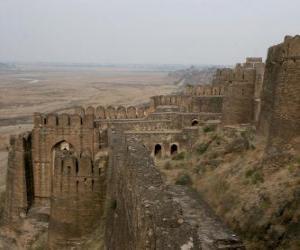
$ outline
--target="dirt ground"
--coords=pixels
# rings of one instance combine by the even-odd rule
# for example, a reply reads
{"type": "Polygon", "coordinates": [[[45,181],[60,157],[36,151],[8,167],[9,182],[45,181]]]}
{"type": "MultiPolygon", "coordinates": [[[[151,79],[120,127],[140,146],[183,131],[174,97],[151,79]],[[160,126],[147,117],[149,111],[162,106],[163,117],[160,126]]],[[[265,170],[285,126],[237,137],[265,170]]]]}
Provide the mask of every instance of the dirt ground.
{"type": "Polygon", "coordinates": [[[144,69],[140,69],[108,67],[63,67],[39,65],[21,65],[17,70],[0,72],[0,189],[2,189],[5,182],[5,176],[7,161],[7,150],[10,134],[17,134],[31,129],[31,117],[34,112],[46,112],[61,111],[78,105],[87,106],[91,105],[95,106],[100,105],[122,105],[126,106],[139,104],[148,101],[149,97],[156,95],[162,95],[175,91],[176,87],[173,83],[174,79],[167,76],[169,72],[162,72],[144,69]]]}

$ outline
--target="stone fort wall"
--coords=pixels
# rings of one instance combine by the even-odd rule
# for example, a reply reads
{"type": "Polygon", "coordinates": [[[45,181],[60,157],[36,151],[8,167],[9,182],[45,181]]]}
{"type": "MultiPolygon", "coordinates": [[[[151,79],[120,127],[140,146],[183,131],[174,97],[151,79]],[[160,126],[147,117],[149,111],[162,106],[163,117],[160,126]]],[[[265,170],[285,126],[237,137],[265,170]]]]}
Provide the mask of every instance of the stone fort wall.
{"type": "Polygon", "coordinates": [[[186,222],[181,210],[181,206],[173,200],[171,195],[164,184],[160,175],[154,164],[153,159],[149,157],[149,153],[141,143],[133,139],[126,141],[124,136],[114,132],[111,137],[111,144],[112,150],[110,166],[112,169],[109,179],[108,193],[111,206],[106,219],[106,239],[107,249],[123,250],[136,249],[159,249],[163,250],[168,249],[189,249],[192,245],[194,249],[200,249],[200,243],[197,234],[196,228],[186,222]]]}
{"type": "Polygon", "coordinates": [[[50,249],[64,249],[78,246],[86,238],[99,226],[101,217],[103,213],[103,208],[105,196],[105,173],[104,168],[99,168],[97,162],[93,162],[90,155],[86,152],[82,154],[78,157],[69,149],[62,152],[59,148],[57,154],[61,153],[64,154],[55,156],[54,171],[51,198],[51,210],[50,215],[48,245],[50,249]]]}
{"type": "Polygon", "coordinates": [[[221,119],[223,126],[258,122],[258,131],[268,137],[267,156],[280,163],[274,156],[276,152],[295,156],[299,155],[300,109],[299,97],[300,67],[300,37],[286,37],[284,42],[269,49],[265,73],[263,64],[259,58],[248,58],[244,64],[239,64],[233,69],[219,70],[212,86],[195,87],[180,95],[156,96],[152,98],[149,104],[139,107],[100,107],[77,108],[75,114],[34,114],[34,127],[32,132],[11,137],[8,168],[5,219],[6,223],[13,223],[23,218],[32,206],[52,207],[49,226],[49,248],[54,249],[75,246],[91,233],[102,215],[104,202],[109,202],[111,209],[108,215],[106,241],[109,249],[155,249],[175,249],[188,243],[190,239],[197,245],[198,241],[193,227],[183,222],[180,207],[171,197],[159,174],[155,169],[151,155],[155,156],[155,147],[159,145],[163,156],[170,156],[175,147],[177,151],[188,150],[194,139],[198,138],[198,125],[221,119]],[[262,75],[265,79],[262,85],[262,75]]]}
{"type": "MultiPolygon", "coordinates": [[[[266,70],[264,80],[262,98],[262,109],[260,117],[258,129],[260,133],[265,134],[268,138],[268,150],[271,157],[272,151],[277,153],[284,152],[288,152],[293,155],[299,155],[300,151],[300,81],[300,36],[296,36],[294,37],[286,37],[283,43],[272,47],[269,49],[266,64],[266,70]]],[[[276,161],[274,154],[273,156],[275,161],[276,161]]]]}
{"type": "Polygon", "coordinates": [[[24,133],[17,136],[11,136],[10,141],[10,147],[9,151],[8,162],[6,186],[6,197],[4,213],[4,219],[6,223],[15,222],[19,220],[27,214],[28,208],[32,205],[33,201],[33,185],[31,155],[31,133],[24,133]]]}
{"type": "Polygon", "coordinates": [[[34,127],[32,133],[32,160],[33,168],[34,186],[35,202],[48,203],[51,195],[52,179],[54,171],[54,161],[53,154],[55,146],[64,141],[68,142],[74,149],[74,154],[79,157],[84,151],[90,153],[92,161],[94,159],[94,155],[99,148],[99,132],[94,129],[94,115],[88,115],[80,116],[76,114],[72,115],[65,114],[57,115],[55,114],[43,115],[36,113],[34,116],[34,127]]]}

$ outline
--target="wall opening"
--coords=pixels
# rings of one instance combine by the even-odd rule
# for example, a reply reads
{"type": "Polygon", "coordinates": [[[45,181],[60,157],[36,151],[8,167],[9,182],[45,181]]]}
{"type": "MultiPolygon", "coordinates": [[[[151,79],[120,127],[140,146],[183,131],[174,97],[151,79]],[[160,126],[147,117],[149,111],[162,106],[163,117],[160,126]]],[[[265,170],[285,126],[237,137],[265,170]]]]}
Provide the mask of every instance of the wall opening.
{"type": "Polygon", "coordinates": [[[78,162],[76,160],[76,174],[78,174],[79,170],[78,162]]]}
{"type": "Polygon", "coordinates": [[[160,144],[156,144],[155,146],[154,153],[155,157],[161,157],[162,153],[162,148],[160,144]]]}
{"type": "Polygon", "coordinates": [[[194,126],[198,126],[199,124],[198,120],[193,120],[191,125],[194,126]]]}
{"type": "Polygon", "coordinates": [[[79,181],[77,179],[76,184],[76,191],[78,194],[79,188],[79,181]]]}
{"type": "Polygon", "coordinates": [[[176,144],[172,144],[170,150],[170,154],[172,155],[176,155],[178,151],[178,146],[176,144]]]}

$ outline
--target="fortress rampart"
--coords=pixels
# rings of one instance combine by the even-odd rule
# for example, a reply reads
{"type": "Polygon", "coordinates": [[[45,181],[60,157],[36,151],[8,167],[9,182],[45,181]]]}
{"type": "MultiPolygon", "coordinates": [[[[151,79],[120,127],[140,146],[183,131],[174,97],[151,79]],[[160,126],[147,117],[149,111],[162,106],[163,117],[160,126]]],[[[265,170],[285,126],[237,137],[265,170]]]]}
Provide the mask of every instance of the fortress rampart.
{"type": "Polygon", "coordinates": [[[47,115],[35,114],[34,117],[34,128],[32,132],[32,160],[33,168],[34,186],[35,202],[38,203],[48,202],[51,195],[51,186],[54,169],[54,151],[56,146],[63,142],[68,142],[74,149],[74,155],[79,156],[85,151],[90,152],[92,161],[94,158],[94,153],[99,147],[99,132],[94,129],[94,115],[88,115],[82,116],[76,115],[70,115],[64,114],[60,115],[52,114],[47,115]]]}
{"type": "Polygon", "coordinates": [[[101,167],[98,162],[93,161],[88,152],[83,152],[80,156],[76,156],[76,153],[69,144],[63,142],[55,149],[54,162],[54,168],[51,199],[51,215],[49,225],[49,249],[62,249],[76,247],[96,229],[100,222],[100,219],[103,213],[103,207],[105,195],[105,168],[101,167]]]}
{"type": "MultiPolygon", "coordinates": [[[[83,108],[78,106],[72,114],[33,114],[33,131],[17,136],[12,136],[10,141],[5,214],[5,223],[12,224],[25,220],[29,210],[36,208],[50,208],[49,233],[48,245],[50,249],[71,248],[80,245],[99,225],[105,211],[107,215],[105,241],[109,249],[184,249],[192,244],[196,249],[200,249],[201,241],[196,229],[184,216],[180,204],[173,199],[174,192],[165,185],[159,173],[155,168],[153,158],[170,157],[182,151],[189,151],[201,133],[212,125],[221,128],[228,125],[258,124],[258,131],[268,138],[266,154],[271,159],[276,152],[295,156],[299,155],[300,107],[299,99],[300,63],[300,37],[293,38],[287,37],[283,43],[269,49],[265,75],[264,64],[260,58],[247,58],[245,63],[239,64],[233,69],[225,69],[217,71],[213,84],[209,86],[188,87],[183,94],[152,97],[148,104],[137,107],[123,107],[103,106],[83,108]]],[[[229,249],[242,249],[233,247],[229,249]]]]}
{"type": "Polygon", "coordinates": [[[124,250],[131,249],[183,249],[180,247],[189,246],[191,243],[195,249],[200,249],[200,245],[195,228],[184,222],[184,218],[181,213],[181,208],[179,204],[173,201],[164,184],[158,171],[154,166],[153,159],[150,158],[147,150],[138,142],[134,140],[128,141],[120,134],[114,133],[111,137],[113,152],[112,150],[111,161],[112,174],[109,178],[109,191],[110,202],[114,204],[107,217],[106,240],[108,249],[124,250]]]}
{"type": "Polygon", "coordinates": [[[300,92],[300,36],[293,37],[286,37],[283,43],[272,47],[269,49],[267,58],[262,97],[262,109],[259,122],[259,132],[267,136],[268,138],[268,150],[270,155],[272,151],[285,152],[289,151],[291,154],[296,155],[300,153],[300,98],[299,100],[300,92]]]}

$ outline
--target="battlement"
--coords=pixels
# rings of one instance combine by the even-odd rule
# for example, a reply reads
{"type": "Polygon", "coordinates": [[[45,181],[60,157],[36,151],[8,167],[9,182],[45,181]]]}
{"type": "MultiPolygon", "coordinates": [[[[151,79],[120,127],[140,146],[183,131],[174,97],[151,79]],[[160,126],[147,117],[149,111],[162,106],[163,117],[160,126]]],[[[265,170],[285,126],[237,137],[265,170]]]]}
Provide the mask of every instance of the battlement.
{"type": "Polygon", "coordinates": [[[224,94],[224,90],[223,86],[215,86],[198,85],[194,86],[187,86],[184,91],[184,94],[190,96],[221,96],[224,94]]]}
{"type": "Polygon", "coordinates": [[[219,85],[223,86],[226,84],[236,82],[254,83],[258,80],[262,81],[262,77],[258,76],[262,74],[263,74],[264,68],[264,63],[262,62],[262,58],[258,57],[247,57],[245,63],[239,63],[233,68],[231,68],[217,69],[213,80],[212,83],[213,86],[219,85]]]}
{"type": "Polygon", "coordinates": [[[144,118],[146,115],[146,111],[144,107],[139,107],[131,106],[127,107],[121,106],[115,107],[110,105],[106,107],[102,106],[98,106],[95,108],[91,106],[87,107],[86,111],[85,109],[85,114],[94,115],[96,119],[135,119],[144,118]]]}
{"type": "Polygon", "coordinates": [[[300,60],[300,47],[299,43],[300,39],[300,35],[297,35],[293,37],[289,36],[286,36],[283,43],[270,47],[268,53],[267,64],[275,64],[292,63],[299,62],[300,60]]]}
{"type": "Polygon", "coordinates": [[[272,156],[275,150],[281,154],[289,154],[294,150],[294,155],[299,155],[300,147],[299,140],[294,138],[299,138],[300,124],[300,105],[299,101],[300,91],[300,36],[298,35],[293,37],[289,36],[286,36],[283,43],[273,46],[269,49],[266,64],[266,71],[264,77],[264,86],[262,94],[262,104],[258,127],[258,131],[268,137],[268,150],[270,150],[270,158],[274,158],[273,161],[277,165],[279,160],[272,156]]]}
{"type": "Polygon", "coordinates": [[[246,59],[246,63],[262,63],[262,58],[260,57],[247,57],[246,59]]]}
{"type": "Polygon", "coordinates": [[[43,127],[50,128],[67,128],[65,127],[72,128],[80,127],[87,128],[93,128],[94,126],[94,115],[86,114],[87,115],[69,114],[58,114],[52,113],[48,114],[34,113],[33,119],[33,123],[35,128],[39,128],[43,127]]]}

